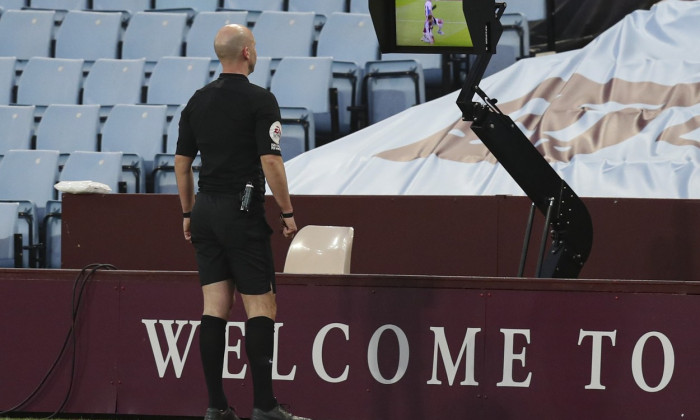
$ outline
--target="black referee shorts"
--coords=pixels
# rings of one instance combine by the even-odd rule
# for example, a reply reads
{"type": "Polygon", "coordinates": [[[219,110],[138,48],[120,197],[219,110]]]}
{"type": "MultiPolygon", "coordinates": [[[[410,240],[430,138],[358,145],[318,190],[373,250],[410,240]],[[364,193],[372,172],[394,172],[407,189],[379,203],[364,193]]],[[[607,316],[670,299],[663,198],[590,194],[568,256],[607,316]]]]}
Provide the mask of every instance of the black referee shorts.
{"type": "Polygon", "coordinates": [[[271,290],[275,292],[275,274],[270,239],[271,229],[267,223],[263,212],[247,213],[240,211],[240,200],[238,196],[198,193],[191,215],[191,228],[192,242],[195,248],[201,286],[225,280],[232,279],[240,293],[251,295],[265,294],[271,290]]]}

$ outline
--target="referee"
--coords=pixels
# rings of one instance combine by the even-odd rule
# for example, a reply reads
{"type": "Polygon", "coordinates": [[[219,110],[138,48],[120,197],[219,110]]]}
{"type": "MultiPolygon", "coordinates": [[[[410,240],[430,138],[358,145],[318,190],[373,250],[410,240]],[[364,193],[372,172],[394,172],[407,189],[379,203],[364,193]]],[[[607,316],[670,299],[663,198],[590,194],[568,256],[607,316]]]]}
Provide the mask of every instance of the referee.
{"type": "Polygon", "coordinates": [[[204,304],[200,330],[200,352],[209,398],[205,420],[238,420],[223,391],[222,380],[226,326],[234,300],[235,290],[239,291],[247,316],[245,342],[254,388],[253,420],[309,420],[292,415],[280,407],[274,396],[272,386],[272,363],[276,309],[274,268],[270,243],[271,229],[267,223],[264,212],[265,179],[281,211],[282,234],[291,239],[297,231],[279,144],[281,133],[279,105],[271,92],[248,82],[247,76],[254,70],[257,56],[253,33],[241,25],[227,25],[219,30],[214,41],[215,51],[222,65],[221,77],[194,93],[181,114],[175,164],[179,196],[182,208],[184,238],[192,243],[195,249],[204,304]],[[202,165],[199,180],[199,191],[195,201],[192,163],[197,153],[201,154],[202,165]]]}

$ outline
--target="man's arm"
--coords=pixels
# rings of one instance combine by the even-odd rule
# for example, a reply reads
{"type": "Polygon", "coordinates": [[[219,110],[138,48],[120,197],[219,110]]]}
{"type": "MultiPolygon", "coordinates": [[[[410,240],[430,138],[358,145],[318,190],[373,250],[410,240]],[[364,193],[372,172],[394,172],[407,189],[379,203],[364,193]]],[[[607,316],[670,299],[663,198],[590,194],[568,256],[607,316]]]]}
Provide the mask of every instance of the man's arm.
{"type": "MultiPolygon", "coordinates": [[[[192,169],[192,164],[194,159],[188,156],[180,155],[175,154],[175,172],[179,196],[183,213],[191,211],[194,205],[195,198],[194,191],[194,179],[192,169]]],[[[190,218],[183,218],[183,230],[184,236],[187,241],[191,241],[190,224],[190,218]]]]}
{"type": "MultiPolygon", "coordinates": [[[[293,214],[293,208],[288,190],[288,186],[284,164],[281,156],[267,154],[260,157],[263,171],[268,184],[275,199],[282,213],[293,214]]],[[[294,217],[282,218],[283,230],[284,236],[288,238],[293,236],[296,232],[297,228],[294,217]]]]}

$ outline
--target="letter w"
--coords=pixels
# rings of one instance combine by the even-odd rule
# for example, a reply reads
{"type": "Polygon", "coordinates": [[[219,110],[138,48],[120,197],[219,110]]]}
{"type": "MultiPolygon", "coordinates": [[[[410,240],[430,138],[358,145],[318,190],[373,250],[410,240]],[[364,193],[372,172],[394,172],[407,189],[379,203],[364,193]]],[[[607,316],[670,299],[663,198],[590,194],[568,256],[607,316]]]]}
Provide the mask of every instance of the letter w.
{"type": "Polygon", "coordinates": [[[466,350],[465,371],[465,378],[459,385],[466,385],[477,386],[478,382],[474,379],[475,339],[476,334],[482,330],[479,328],[468,328],[466,335],[455,362],[453,363],[443,327],[430,327],[435,336],[434,355],[432,377],[426,384],[439,385],[443,383],[437,377],[438,351],[443,361],[448,379],[449,385],[452,386],[457,372],[457,369],[466,350]]]}
{"type": "Polygon", "coordinates": [[[178,321],[168,320],[151,320],[143,319],[142,322],[146,327],[152,349],[158,372],[160,378],[163,378],[168,366],[171,361],[176,377],[180,378],[184,367],[195,332],[201,322],[197,321],[177,320],[178,321]],[[183,328],[187,324],[191,324],[191,329],[183,355],[180,355],[177,343],[183,328]],[[163,332],[166,340],[167,348],[167,356],[164,357],[155,323],[160,323],[163,327],[163,332]],[[177,323],[177,330],[173,332],[172,323],[177,323]]]}

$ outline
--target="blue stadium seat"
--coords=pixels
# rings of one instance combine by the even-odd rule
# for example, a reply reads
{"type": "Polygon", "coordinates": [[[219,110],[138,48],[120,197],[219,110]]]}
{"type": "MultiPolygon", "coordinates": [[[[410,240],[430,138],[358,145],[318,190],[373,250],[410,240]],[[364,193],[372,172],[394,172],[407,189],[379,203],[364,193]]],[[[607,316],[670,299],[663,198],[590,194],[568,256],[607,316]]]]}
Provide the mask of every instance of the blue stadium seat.
{"type": "Polygon", "coordinates": [[[47,107],[36,130],[36,149],[56,150],[66,155],[76,151],[98,151],[99,115],[100,105],[67,105],[55,104],[47,107]]]}
{"type": "Polygon", "coordinates": [[[100,58],[118,58],[119,54],[118,47],[120,36],[122,18],[121,13],[78,11],[73,10],[66,14],[61,25],[56,34],[56,50],[55,57],[60,58],[74,58],[83,59],[89,64],[100,58]]]}
{"type": "Polygon", "coordinates": [[[94,63],[84,81],[83,90],[83,104],[99,104],[101,108],[101,115],[105,117],[115,104],[136,104],[141,103],[142,91],[145,81],[144,73],[145,59],[99,59],[94,63]]]}
{"type": "Polygon", "coordinates": [[[247,25],[247,12],[243,11],[238,12],[234,11],[221,11],[217,12],[200,12],[196,15],[186,36],[186,56],[191,57],[208,57],[212,59],[212,68],[209,70],[215,70],[218,60],[213,47],[215,36],[221,27],[226,25],[233,24],[247,25]]]}
{"type": "Polygon", "coordinates": [[[62,209],[62,203],[58,200],[49,200],[46,206],[46,212],[44,220],[44,235],[43,242],[45,245],[45,266],[49,268],[61,269],[61,241],[62,225],[61,221],[62,209]]]}
{"type": "Polygon", "coordinates": [[[118,151],[124,153],[125,180],[127,184],[127,192],[146,192],[146,179],[152,174],[156,154],[163,153],[165,137],[167,105],[125,105],[121,104],[114,106],[103,126],[101,151],[118,151]]]}
{"type": "MultiPolygon", "coordinates": [[[[158,154],[155,159],[154,180],[154,193],[163,194],[178,194],[176,178],[174,171],[174,164],[175,154],[158,154]]],[[[192,165],[195,190],[195,194],[198,189],[198,182],[201,165],[201,158],[198,154],[195,158],[192,165]]]]}
{"type": "Polygon", "coordinates": [[[369,0],[350,0],[350,11],[351,13],[355,13],[370,14],[368,5],[369,4],[369,0]]]}
{"type": "Polygon", "coordinates": [[[19,61],[18,66],[23,69],[25,62],[33,57],[48,57],[52,55],[51,46],[55,12],[39,10],[9,10],[4,12],[0,18],[0,56],[16,57],[19,61]]]}
{"type": "Polygon", "coordinates": [[[311,149],[315,144],[315,127],[314,114],[308,108],[290,107],[280,107],[282,128],[282,135],[280,142],[282,157],[285,162],[311,149]]]}
{"type": "Polygon", "coordinates": [[[284,0],[224,0],[223,7],[227,9],[253,11],[257,11],[259,12],[268,10],[271,11],[284,11],[284,0]]]}
{"type": "Polygon", "coordinates": [[[84,181],[88,180],[102,183],[110,187],[113,193],[119,192],[119,185],[121,181],[122,167],[122,152],[94,152],[78,151],[70,154],[59,176],[59,181],[84,181]]]}
{"type": "MultiPolygon", "coordinates": [[[[340,133],[346,133],[350,132],[352,117],[348,107],[354,107],[361,99],[361,85],[365,64],[369,61],[375,61],[380,59],[379,46],[370,15],[364,14],[342,13],[332,13],[320,33],[317,46],[317,56],[333,56],[333,85],[338,91],[340,133]],[[348,45],[361,46],[361,48],[347,48],[348,45]]],[[[327,127],[330,122],[317,120],[317,125],[327,127]]]]}
{"type": "Polygon", "coordinates": [[[47,106],[51,104],[78,104],[82,79],[83,59],[66,59],[35,57],[29,60],[18,82],[17,99],[17,104],[28,105],[47,106]]]}
{"type": "Polygon", "coordinates": [[[14,10],[20,10],[25,7],[27,7],[27,1],[25,0],[0,0],[0,7],[3,11],[14,10]]]}
{"type": "Polygon", "coordinates": [[[171,105],[171,114],[179,105],[187,103],[194,92],[209,83],[209,68],[211,60],[207,57],[162,57],[156,64],[148,82],[147,99],[147,104],[171,105]]]}
{"type": "Polygon", "coordinates": [[[64,10],[69,11],[80,10],[84,10],[88,9],[88,0],[30,0],[30,7],[34,8],[45,9],[64,10]]]}
{"type": "Polygon", "coordinates": [[[166,137],[166,143],[165,154],[174,154],[176,151],[177,143],[179,132],[179,123],[181,114],[183,109],[185,108],[186,104],[182,104],[177,108],[173,114],[172,118],[167,124],[166,137]]]}
{"type": "MultiPolygon", "coordinates": [[[[19,231],[23,236],[23,246],[32,250],[31,254],[36,254],[34,246],[39,243],[39,223],[44,218],[46,202],[54,198],[54,185],[57,177],[59,152],[50,150],[9,150],[0,162],[0,190],[0,201],[8,201],[19,202],[19,212],[24,222],[19,224],[19,231]]],[[[24,266],[37,267],[37,258],[31,258],[28,252],[24,259],[24,266]]]]}
{"type": "Polygon", "coordinates": [[[0,105],[7,105],[14,102],[13,91],[15,84],[15,75],[16,57],[0,57],[0,105]]]}
{"type": "Polygon", "coordinates": [[[339,13],[347,12],[346,7],[346,0],[289,0],[287,10],[293,12],[308,12],[310,11],[328,17],[335,12],[341,12],[339,13]]]}
{"type": "MultiPolygon", "coordinates": [[[[330,98],[330,93],[332,78],[332,57],[286,57],[281,60],[272,78],[270,90],[275,94],[280,107],[305,108],[314,114],[314,121],[319,116],[324,119],[332,110],[330,98]]],[[[315,132],[309,136],[309,141],[303,150],[309,150],[315,148],[315,132]]]]}
{"type": "Polygon", "coordinates": [[[12,149],[27,150],[32,149],[31,145],[34,123],[34,106],[12,106],[0,105],[0,155],[4,155],[7,151],[12,149]]]}
{"type": "Polygon", "coordinates": [[[146,73],[150,72],[160,58],[166,56],[181,56],[183,51],[184,37],[187,25],[187,15],[183,13],[145,12],[137,12],[130,19],[123,36],[122,53],[122,58],[133,59],[146,58],[146,73]]]}
{"type": "Polygon", "coordinates": [[[389,61],[374,61],[366,64],[363,88],[363,96],[368,109],[368,123],[372,124],[425,101],[425,83],[421,64],[414,60],[393,60],[389,61]]]}
{"type": "Polygon", "coordinates": [[[534,21],[541,20],[546,18],[547,9],[546,0],[510,0],[507,2],[506,13],[522,13],[528,21],[534,21]]]}
{"type": "Polygon", "coordinates": [[[151,0],[92,0],[92,10],[113,11],[126,11],[132,14],[137,12],[151,9],[151,0]]]}
{"type": "Polygon", "coordinates": [[[211,12],[216,11],[219,5],[219,0],[155,0],[155,5],[154,9],[167,9],[188,8],[192,9],[197,13],[206,11],[211,12]]]}
{"type": "Polygon", "coordinates": [[[423,71],[424,82],[425,86],[437,87],[442,85],[443,77],[442,58],[442,54],[428,54],[406,53],[390,53],[386,54],[381,54],[381,61],[404,60],[412,60],[420,63],[423,71]]]}
{"type": "Polygon", "coordinates": [[[259,86],[269,89],[270,87],[272,71],[271,69],[272,65],[272,59],[269,57],[257,57],[255,68],[253,73],[249,74],[248,78],[250,82],[259,86]]]}
{"type": "Polygon", "coordinates": [[[315,33],[314,22],[314,12],[289,12],[263,11],[258,18],[252,30],[256,40],[256,49],[259,55],[273,58],[273,71],[278,61],[283,57],[311,57],[313,53],[313,45],[315,33]]]}
{"type": "Polygon", "coordinates": [[[15,267],[15,256],[14,235],[18,232],[19,226],[19,219],[18,215],[19,209],[19,203],[0,202],[0,267],[4,268],[15,267]]]}

